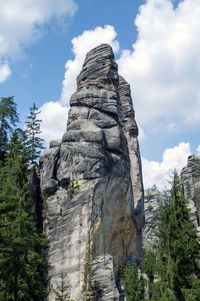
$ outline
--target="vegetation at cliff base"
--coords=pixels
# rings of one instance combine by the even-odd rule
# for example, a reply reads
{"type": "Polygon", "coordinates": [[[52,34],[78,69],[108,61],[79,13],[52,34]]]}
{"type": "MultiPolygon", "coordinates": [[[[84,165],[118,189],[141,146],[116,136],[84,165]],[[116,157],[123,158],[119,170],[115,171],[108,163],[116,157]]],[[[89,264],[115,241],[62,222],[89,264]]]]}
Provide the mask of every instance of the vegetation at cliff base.
{"type": "MultiPolygon", "coordinates": [[[[144,268],[145,295],[139,300],[180,301],[199,301],[200,291],[200,246],[196,229],[191,220],[191,213],[188,207],[188,203],[184,196],[181,181],[176,171],[173,176],[171,188],[170,190],[164,193],[160,200],[160,205],[158,211],[158,220],[156,236],[156,240],[152,248],[144,251],[144,268]]],[[[136,277],[134,284],[132,284],[132,290],[136,291],[135,287],[139,280],[136,271],[132,278],[130,278],[132,271],[130,270],[124,283],[125,284],[126,294],[130,291],[130,285],[132,280],[136,277]]],[[[137,297],[129,300],[138,300],[137,297]]]]}
{"type": "Polygon", "coordinates": [[[125,288],[125,296],[127,301],[138,301],[142,300],[144,291],[144,285],[143,280],[139,275],[139,269],[136,263],[127,263],[124,269],[124,278],[123,284],[125,288]]]}
{"type": "MultiPolygon", "coordinates": [[[[4,106],[3,111],[7,112],[7,122],[11,119],[11,125],[5,126],[5,121],[3,124],[4,126],[1,132],[1,140],[2,142],[0,151],[3,155],[3,159],[0,170],[0,301],[25,301],[29,300],[36,301],[44,300],[47,295],[46,285],[47,285],[46,277],[48,268],[44,261],[44,251],[47,245],[47,241],[42,233],[37,228],[37,219],[35,215],[30,213],[30,207],[32,203],[27,185],[28,168],[32,159],[32,150],[27,142],[26,132],[21,129],[12,128],[12,134],[8,132],[18,119],[16,111],[16,105],[13,101],[13,98],[8,98],[8,101],[3,102],[4,106]],[[12,106],[12,110],[9,111],[10,106],[12,106]]],[[[0,117],[3,114],[1,110],[0,117]]]]}

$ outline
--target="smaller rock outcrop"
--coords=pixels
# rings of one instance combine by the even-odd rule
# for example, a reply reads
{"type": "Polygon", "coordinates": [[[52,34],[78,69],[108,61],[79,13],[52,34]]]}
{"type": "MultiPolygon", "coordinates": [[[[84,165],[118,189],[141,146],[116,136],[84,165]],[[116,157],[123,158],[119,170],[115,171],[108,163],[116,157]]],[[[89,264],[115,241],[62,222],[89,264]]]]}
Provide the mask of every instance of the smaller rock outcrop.
{"type": "Polygon", "coordinates": [[[146,249],[151,248],[156,238],[155,233],[156,229],[156,225],[158,218],[158,208],[159,204],[158,202],[159,198],[159,194],[157,189],[149,189],[145,194],[144,203],[145,221],[145,225],[143,229],[143,248],[146,249]]]}
{"type": "MultiPolygon", "coordinates": [[[[188,158],[187,166],[182,169],[181,174],[181,179],[185,198],[189,201],[188,206],[192,214],[191,219],[195,226],[196,227],[198,236],[200,237],[200,156],[196,155],[190,155],[188,158]]],[[[155,235],[157,216],[158,202],[159,196],[157,191],[150,189],[145,195],[144,201],[145,219],[145,225],[143,229],[143,247],[146,248],[151,247],[155,239],[155,235]]]]}
{"type": "Polygon", "coordinates": [[[192,155],[188,157],[188,162],[186,167],[184,167],[181,173],[181,177],[183,185],[185,198],[186,197],[188,199],[189,203],[189,207],[193,215],[191,218],[197,229],[199,237],[200,237],[200,156],[196,155],[192,155]]]}

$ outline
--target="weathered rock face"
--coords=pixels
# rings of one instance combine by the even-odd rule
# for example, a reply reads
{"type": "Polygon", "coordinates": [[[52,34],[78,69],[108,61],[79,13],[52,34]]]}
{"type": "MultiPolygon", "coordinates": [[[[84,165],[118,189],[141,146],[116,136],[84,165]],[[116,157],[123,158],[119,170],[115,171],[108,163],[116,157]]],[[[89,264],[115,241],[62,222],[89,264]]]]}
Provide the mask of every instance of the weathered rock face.
{"type": "Polygon", "coordinates": [[[150,189],[146,194],[145,192],[144,203],[145,221],[145,225],[143,229],[143,248],[147,249],[150,248],[151,248],[155,241],[156,235],[155,237],[156,228],[156,224],[158,220],[158,202],[159,198],[158,191],[155,189],[150,189]]]}
{"type": "Polygon", "coordinates": [[[35,167],[32,165],[30,165],[28,174],[27,185],[28,183],[28,188],[32,202],[31,206],[29,208],[30,213],[32,213],[36,215],[37,221],[37,227],[40,229],[42,229],[42,200],[40,188],[40,179],[39,175],[36,171],[35,167]]]}
{"type": "Polygon", "coordinates": [[[194,215],[192,216],[192,220],[196,227],[198,232],[199,238],[200,236],[200,156],[194,155],[192,155],[188,157],[188,162],[186,167],[184,167],[181,173],[181,177],[184,189],[184,194],[187,199],[188,199],[189,203],[189,207],[194,215]]]}
{"type": "Polygon", "coordinates": [[[45,202],[44,211],[44,224],[49,242],[47,258],[52,268],[50,272],[50,284],[52,288],[48,300],[55,300],[54,291],[59,281],[59,275],[64,272],[70,286],[69,290],[70,296],[76,300],[86,300],[87,295],[93,296],[91,300],[120,300],[120,288],[121,266],[133,256],[141,255],[141,232],[144,222],[143,199],[143,189],[139,148],[137,139],[138,131],[134,116],[130,91],[130,87],[123,78],[119,77],[112,49],[109,45],[103,44],[88,52],[82,70],[77,79],[77,91],[72,96],[70,102],[71,107],[69,112],[67,130],[61,141],[53,141],[50,145],[50,150],[44,152],[41,156],[41,188],[45,202]],[[93,272],[88,274],[86,269],[90,265],[93,272]]]}

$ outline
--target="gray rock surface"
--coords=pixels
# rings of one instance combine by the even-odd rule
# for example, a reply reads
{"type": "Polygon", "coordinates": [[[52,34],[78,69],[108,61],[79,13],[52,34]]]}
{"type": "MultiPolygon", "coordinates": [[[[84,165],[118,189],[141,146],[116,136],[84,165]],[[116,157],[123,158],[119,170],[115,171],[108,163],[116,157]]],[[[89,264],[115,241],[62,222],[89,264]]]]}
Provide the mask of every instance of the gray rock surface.
{"type": "Polygon", "coordinates": [[[143,248],[147,249],[152,247],[151,246],[154,244],[156,236],[155,235],[157,219],[158,201],[159,197],[158,192],[156,189],[149,189],[145,194],[144,203],[145,221],[145,225],[143,229],[143,248]]]}
{"type": "Polygon", "coordinates": [[[43,152],[41,156],[41,187],[45,204],[44,209],[44,225],[49,241],[47,256],[48,261],[52,268],[49,274],[51,291],[48,298],[49,301],[55,300],[54,291],[59,274],[63,271],[67,274],[70,286],[70,296],[76,300],[86,300],[85,293],[83,292],[86,260],[88,253],[93,263],[92,284],[98,284],[101,293],[96,300],[119,300],[120,296],[116,283],[120,283],[120,272],[122,264],[129,258],[140,255],[142,243],[141,231],[144,223],[143,196],[143,189],[139,148],[137,139],[138,131],[134,116],[129,86],[123,78],[119,77],[112,49],[108,44],[102,44],[87,53],[82,70],[77,79],[77,91],[71,96],[67,129],[62,138],[62,142],[51,142],[49,151],[43,152]]]}
{"type": "Polygon", "coordinates": [[[41,195],[40,184],[40,179],[39,174],[38,174],[34,165],[30,165],[28,170],[28,174],[27,183],[30,196],[32,200],[31,206],[29,208],[30,213],[36,214],[35,215],[37,219],[37,227],[41,229],[42,229],[42,207],[43,203],[41,195]]]}
{"type": "Polygon", "coordinates": [[[191,211],[193,214],[192,218],[191,218],[197,229],[199,237],[200,237],[200,156],[194,155],[192,155],[188,157],[188,162],[186,167],[184,167],[181,173],[181,177],[183,185],[185,198],[186,197],[189,201],[189,207],[191,211]]]}
{"type": "Polygon", "coordinates": [[[129,156],[130,158],[130,172],[133,189],[134,199],[135,217],[138,229],[142,229],[144,222],[144,194],[142,177],[141,162],[139,146],[138,140],[137,135],[138,137],[138,128],[135,119],[135,113],[132,104],[132,100],[131,95],[130,86],[121,75],[119,78],[119,94],[121,107],[122,117],[122,124],[125,136],[127,140],[129,156]]]}

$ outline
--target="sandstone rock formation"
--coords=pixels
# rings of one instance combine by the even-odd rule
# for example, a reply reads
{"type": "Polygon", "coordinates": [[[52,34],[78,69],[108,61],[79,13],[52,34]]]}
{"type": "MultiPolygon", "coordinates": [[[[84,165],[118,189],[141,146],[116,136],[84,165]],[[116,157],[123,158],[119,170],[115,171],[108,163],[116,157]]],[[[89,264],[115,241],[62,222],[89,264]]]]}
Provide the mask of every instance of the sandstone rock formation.
{"type": "Polygon", "coordinates": [[[44,151],[41,156],[41,186],[44,202],[44,225],[49,241],[49,247],[47,253],[47,259],[52,268],[49,273],[51,289],[48,300],[53,301],[61,273],[65,273],[69,288],[70,297],[76,300],[89,300],[88,295],[93,300],[120,300],[121,267],[134,256],[140,255],[142,238],[141,233],[144,222],[143,197],[143,188],[140,155],[137,137],[138,129],[135,121],[129,85],[118,73],[112,49],[108,44],[102,44],[87,53],[82,70],[77,78],[77,91],[71,96],[70,103],[71,107],[69,111],[67,129],[61,141],[51,141],[50,151],[44,151]]]}
{"type": "Polygon", "coordinates": [[[188,162],[186,167],[184,167],[181,173],[181,177],[183,185],[185,198],[186,197],[188,199],[189,203],[189,209],[190,207],[192,214],[193,212],[192,220],[196,227],[198,232],[198,236],[200,237],[200,156],[194,155],[192,155],[188,157],[188,162]]]}
{"type": "Polygon", "coordinates": [[[151,248],[155,241],[156,224],[158,220],[158,203],[159,197],[158,190],[156,189],[150,189],[145,193],[144,202],[145,222],[145,224],[143,230],[143,236],[142,234],[143,240],[143,244],[142,244],[145,249],[151,248]]]}
{"type": "Polygon", "coordinates": [[[30,213],[32,213],[36,215],[37,219],[37,227],[40,229],[42,229],[42,200],[40,188],[40,179],[39,175],[36,171],[35,167],[32,165],[30,165],[29,168],[28,176],[27,180],[28,188],[32,202],[30,207],[29,208],[30,213]]]}

